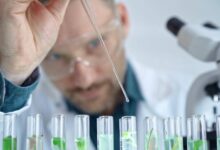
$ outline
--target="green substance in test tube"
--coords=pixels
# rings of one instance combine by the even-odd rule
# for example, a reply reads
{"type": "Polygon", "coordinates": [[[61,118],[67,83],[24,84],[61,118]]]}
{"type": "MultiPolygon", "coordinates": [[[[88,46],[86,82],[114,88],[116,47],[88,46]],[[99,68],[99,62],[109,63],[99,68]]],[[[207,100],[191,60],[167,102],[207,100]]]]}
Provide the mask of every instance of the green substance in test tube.
{"type": "Polygon", "coordinates": [[[86,139],[84,138],[77,138],[75,141],[77,149],[78,150],[87,150],[88,143],[86,139]]]}
{"type": "Polygon", "coordinates": [[[175,136],[177,137],[169,138],[165,139],[165,150],[183,150],[183,142],[182,137],[181,137],[175,136]]]}
{"type": "Polygon", "coordinates": [[[65,139],[57,137],[54,137],[52,140],[52,144],[53,150],[66,150],[66,144],[65,139]]]}
{"type": "Polygon", "coordinates": [[[98,139],[99,137],[98,144],[98,150],[113,150],[113,135],[109,134],[111,135],[99,135],[99,136],[98,139]]]}
{"type": "Polygon", "coordinates": [[[17,150],[17,139],[10,136],[6,137],[3,139],[3,150],[17,150]]]}
{"type": "Polygon", "coordinates": [[[187,150],[207,150],[207,142],[204,140],[188,140],[187,143],[187,150]]]}
{"type": "Polygon", "coordinates": [[[134,137],[136,137],[136,133],[127,131],[126,131],[122,133],[122,150],[136,150],[137,148],[136,138],[134,137]]]}
{"type": "Polygon", "coordinates": [[[203,140],[195,140],[192,142],[193,148],[193,150],[207,150],[207,142],[203,140]]]}

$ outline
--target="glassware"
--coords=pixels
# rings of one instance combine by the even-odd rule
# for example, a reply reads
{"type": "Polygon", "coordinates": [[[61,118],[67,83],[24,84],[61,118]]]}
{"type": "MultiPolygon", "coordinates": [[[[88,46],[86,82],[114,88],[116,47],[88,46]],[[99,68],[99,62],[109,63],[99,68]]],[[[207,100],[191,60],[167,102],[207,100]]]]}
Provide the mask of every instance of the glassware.
{"type": "Polygon", "coordinates": [[[120,144],[121,142],[120,149],[123,150],[137,150],[137,139],[136,122],[136,117],[132,116],[125,116],[121,118],[119,122],[120,122],[120,144]]]}
{"type": "Polygon", "coordinates": [[[193,123],[192,118],[188,118],[187,121],[187,150],[193,150],[193,137],[192,133],[193,127],[193,123]]]}
{"type": "Polygon", "coordinates": [[[65,126],[65,120],[64,115],[57,115],[52,118],[52,138],[51,142],[52,148],[54,150],[66,150],[66,142],[64,130],[65,126]]]}
{"type": "Polygon", "coordinates": [[[188,119],[187,128],[189,130],[188,133],[187,137],[188,137],[187,141],[188,145],[188,150],[207,150],[208,148],[206,137],[206,125],[205,116],[203,115],[196,115],[191,118],[191,119],[192,120],[188,119]]]}
{"type": "Polygon", "coordinates": [[[159,137],[158,128],[158,122],[156,117],[146,117],[144,122],[145,122],[146,129],[145,130],[145,150],[160,150],[159,147],[160,147],[159,144],[159,139],[158,135],[159,137]]]}
{"type": "Polygon", "coordinates": [[[102,116],[97,119],[97,129],[98,135],[97,133],[98,146],[98,150],[113,150],[114,148],[114,139],[113,134],[114,136],[113,129],[113,117],[111,116],[102,116]]]}
{"type": "Polygon", "coordinates": [[[220,116],[217,116],[216,119],[216,131],[217,139],[216,137],[217,142],[216,140],[217,144],[217,150],[220,150],[220,116]]]}
{"type": "Polygon", "coordinates": [[[16,129],[15,130],[16,122],[16,115],[14,114],[7,114],[9,115],[4,115],[3,126],[3,150],[17,150],[17,144],[16,129]]]}
{"type": "Polygon", "coordinates": [[[26,150],[43,150],[43,139],[42,122],[41,117],[38,113],[37,115],[32,115],[27,118],[27,137],[26,150]]]}
{"type": "Polygon", "coordinates": [[[89,146],[89,137],[90,133],[89,128],[89,116],[87,115],[76,115],[74,119],[75,125],[75,149],[78,150],[88,150],[89,146]]]}
{"type": "Polygon", "coordinates": [[[164,120],[164,127],[165,143],[165,150],[183,150],[183,146],[182,129],[182,119],[181,117],[177,117],[175,118],[168,118],[164,120]]]}

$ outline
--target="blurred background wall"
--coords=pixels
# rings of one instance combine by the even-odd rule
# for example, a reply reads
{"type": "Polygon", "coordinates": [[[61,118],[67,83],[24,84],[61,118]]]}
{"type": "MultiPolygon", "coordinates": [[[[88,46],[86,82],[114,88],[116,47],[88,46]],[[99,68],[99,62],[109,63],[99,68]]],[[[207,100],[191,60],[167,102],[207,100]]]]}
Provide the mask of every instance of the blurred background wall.
{"type": "Polygon", "coordinates": [[[130,34],[128,38],[126,43],[128,54],[132,55],[145,65],[149,67],[154,68],[161,71],[168,70],[176,71],[189,74],[194,78],[200,74],[209,70],[215,69],[216,67],[215,63],[204,63],[197,60],[193,58],[189,55],[182,49],[178,45],[175,37],[169,33],[166,29],[166,23],[169,18],[173,16],[177,16],[181,18],[186,22],[194,24],[201,24],[205,22],[210,21],[220,26],[220,0],[118,0],[118,2],[123,2],[127,5],[130,15],[131,29],[130,34]]]}

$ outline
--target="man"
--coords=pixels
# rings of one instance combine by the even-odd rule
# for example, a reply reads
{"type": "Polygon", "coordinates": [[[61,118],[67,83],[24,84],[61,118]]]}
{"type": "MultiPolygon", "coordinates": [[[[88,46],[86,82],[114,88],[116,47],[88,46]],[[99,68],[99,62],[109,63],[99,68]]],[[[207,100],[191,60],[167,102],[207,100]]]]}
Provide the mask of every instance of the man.
{"type": "MultiPolygon", "coordinates": [[[[115,150],[119,150],[119,128],[118,121],[120,117],[128,115],[137,116],[138,134],[139,138],[138,143],[139,149],[144,149],[143,123],[142,122],[145,116],[150,115],[154,115],[162,118],[170,116],[184,115],[185,93],[180,84],[173,79],[163,76],[159,76],[153,71],[148,69],[144,69],[137,63],[130,58],[126,57],[125,51],[123,43],[128,35],[129,27],[129,18],[125,5],[121,3],[116,5],[113,0],[95,0],[89,1],[95,13],[95,20],[100,30],[114,63],[117,68],[119,76],[128,95],[130,102],[126,103],[123,95],[112,71],[111,65],[97,36],[92,27],[80,0],[52,0],[43,5],[39,1],[25,0],[0,0],[1,21],[0,28],[1,72],[3,75],[2,79],[6,84],[6,90],[9,93],[19,91],[21,98],[6,97],[4,101],[9,101],[10,105],[3,103],[1,111],[6,112],[11,112],[15,110],[22,110],[28,107],[28,111],[24,111],[19,117],[21,121],[18,126],[19,130],[18,136],[24,139],[26,128],[26,124],[25,119],[28,114],[39,113],[43,115],[45,139],[46,142],[45,147],[49,150],[51,132],[49,128],[51,116],[61,113],[66,114],[67,121],[66,126],[67,131],[66,135],[69,149],[73,146],[72,117],[76,114],[90,114],[90,132],[93,148],[97,148],[96,125],[96,118],[102,115],[110,115],[114,116],[114,134],[115,150]],[[35,87],[38,81],[38,70],[35,70],[44,58],[42,65],[43,68],[42,75],[38,88],[33,94],[33,99],[30,107],[27,99],[28,96],[35,87]],[[11,89],[7,89],[9,83],[11,89]],[[171,107],[174,103],[176,107],[171,107]]],[[[25,143],[25,139],[19,142],[21,150],[25,143]]]]}

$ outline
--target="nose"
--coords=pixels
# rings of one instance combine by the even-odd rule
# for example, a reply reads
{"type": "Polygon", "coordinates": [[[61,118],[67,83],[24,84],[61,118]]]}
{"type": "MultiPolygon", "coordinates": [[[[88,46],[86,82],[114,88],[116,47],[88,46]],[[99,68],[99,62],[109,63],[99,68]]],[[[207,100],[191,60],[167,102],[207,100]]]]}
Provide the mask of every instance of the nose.
{"type": "Polygon", "coordinates": [[[77,58],[75,63],[74,64],[74,70],[73,81],[75,86],[79,88],[86,89],[90,87],[93,83],[94,82],[95,74],[94,68],[90,66],[90,62],[89,62],[85,60],[80,59],[82,58],[77,58]]]}

